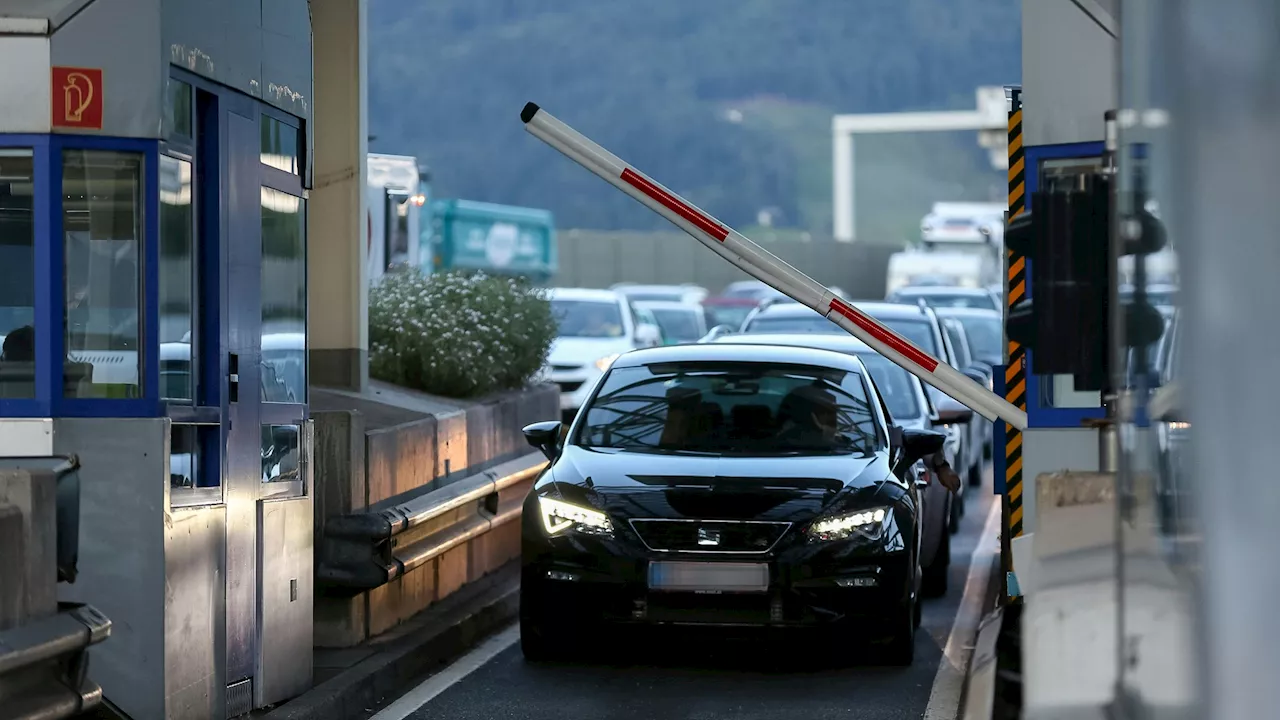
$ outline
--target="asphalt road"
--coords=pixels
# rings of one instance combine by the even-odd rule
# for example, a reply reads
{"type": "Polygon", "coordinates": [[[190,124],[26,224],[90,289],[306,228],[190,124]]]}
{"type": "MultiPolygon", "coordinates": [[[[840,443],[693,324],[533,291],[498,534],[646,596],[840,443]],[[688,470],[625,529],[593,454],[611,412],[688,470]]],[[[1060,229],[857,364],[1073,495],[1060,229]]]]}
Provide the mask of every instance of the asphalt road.
{"type": "Polygon", "coordinates": [[[864,648],[850,648],[848,660],[838,663],[813,657],[801,647],[764,641],[757,636],[704,635],[685,631],[647,634],[639,648],[632,637],[598,637],[599,645],[580,662],[543,665],[526,664],[519,650],[517,628],[509,628],[376,715],[374,720],[581,720],[774,720],[787,717],[819,720],[856,717],[862,720],[921,718],[926,712],[945,646],[965,590],[970,560],[993,502],[989,468],[983,486],[968,489],[968,507],[959,533],[952,538],[951,576],[947,596],[925,602],[914,664],[908,668],[881,667],[858,659],[869,655],[864,648]]]}

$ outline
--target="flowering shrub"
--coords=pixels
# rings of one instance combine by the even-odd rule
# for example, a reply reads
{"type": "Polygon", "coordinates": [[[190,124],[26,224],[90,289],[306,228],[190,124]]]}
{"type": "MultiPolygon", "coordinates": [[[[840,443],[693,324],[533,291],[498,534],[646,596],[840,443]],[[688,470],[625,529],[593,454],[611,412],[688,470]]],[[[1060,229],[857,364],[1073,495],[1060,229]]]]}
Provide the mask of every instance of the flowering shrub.
{"type": "Polygon", "coordinates": [[[438,395],[463,398],[524,386],[543,365],[557,328],[550,305],[541,292],[523,280],[455,272],[424,275],[410,269],[385,275],[369,293],[370,375],[378,379],[438,395]]]}

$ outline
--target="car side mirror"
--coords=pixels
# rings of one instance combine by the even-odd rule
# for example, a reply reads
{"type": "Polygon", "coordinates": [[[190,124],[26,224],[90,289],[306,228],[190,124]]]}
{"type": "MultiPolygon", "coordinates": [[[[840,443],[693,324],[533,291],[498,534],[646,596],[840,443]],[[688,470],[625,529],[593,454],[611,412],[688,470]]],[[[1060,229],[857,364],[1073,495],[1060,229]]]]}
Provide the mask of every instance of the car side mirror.
{"type": "Polygon", "coordinates": [[[962,373],[980,385],[986,386],[987,382],[987,375],[978,368],[974,366],[970,366],[962,370],[962,373]]]}
{"type": "Polygon", "coordinates": [[[636,326],[635,335],[637,347],[654,347],[662,344],[662,337],[660,329],[655,325],[648,323],[641,323],[636,326]]]}
{"type": "Polygon", "coordinates": [[[529,445],[539,450],[550,460],[555,460],[559,455],[562,449],[562,421],[544,421],[525,426],[521,431],[529,445]]]}
{"type": "Polygon", "coordinates": [[[934,430],[906,429],[903,432],[903,461],[905,465],[910,465],[924,458],[939,452],[943,449],[946,439],[946,434],[934,430]]]}
{"type": "Polygon", "coordinates": [[[950,397],[943,397],[936,404],[937,417],[933,420],[933,425],[966,424],[971,422],[974,414],[972,410],[950,397]]]}

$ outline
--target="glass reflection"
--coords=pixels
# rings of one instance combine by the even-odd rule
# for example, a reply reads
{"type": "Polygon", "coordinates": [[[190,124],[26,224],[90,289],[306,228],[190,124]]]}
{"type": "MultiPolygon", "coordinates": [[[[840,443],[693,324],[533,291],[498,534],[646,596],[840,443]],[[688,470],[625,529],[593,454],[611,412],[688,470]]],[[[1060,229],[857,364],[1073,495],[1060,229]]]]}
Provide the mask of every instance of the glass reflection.
{"type": "Polygon", "coordinates": [[[161,155],[159,162],[161,243],[159,289],[161,398],[168,400],[192,400],[194,396],[192,365],[192,335],[194,312],[194,216],[192,202],[192,167],[189,161],[161,155]]]}
{"type": "Polygon", "coordinates": [[[269,116],[263,115],[260,124],[260,163],[294,175],[299,174],[300,134],[298,129],[269,116]]]}
{"type": "Polygon", "coordinates": [[[140,396],[141,359],[140,352],[140,276],[142,156],[138,154],[75,149],[63,151],[63,224],[66,317],[65,332],[65,396],[73,398],[135,398],[140,396]]]}
{"type": "Polygon", "coordinates": [[[170,487],[174,489],[201,487],[200,466],[199,426],[175,424],[171,426],[170,441],[170,487]]]}
{"type": "Polygon", "coordinates": [[[261,442],[262,482],[287,482],[300,480],[299,467],[299,447],[300,425],[275,425],[263,424],[261,428],[261,442]]]}
{"type": "Polygon", "coordinates": [[[33,202],[33,157],[31,149],[0,149],[0,399],[35,398],[35,316],[34,309],[35,287],[33,202]]]}
{"type": "Polygon", "coordinates": [[[295,196],[269,188],[262,188],[262,271],[261,399],[265,402],[306,403],[306,293],[305,209],[303,200],[295,196]]]}

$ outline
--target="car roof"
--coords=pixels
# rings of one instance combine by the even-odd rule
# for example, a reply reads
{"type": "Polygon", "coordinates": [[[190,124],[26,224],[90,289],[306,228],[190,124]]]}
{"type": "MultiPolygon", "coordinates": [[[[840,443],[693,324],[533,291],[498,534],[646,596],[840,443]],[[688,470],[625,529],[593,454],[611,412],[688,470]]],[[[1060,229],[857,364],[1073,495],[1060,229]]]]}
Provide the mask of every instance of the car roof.
{"type": "Polygon", "coordinates": [[[981,317],[999,320],[1003,317],[1000,311],[987,308],[957,307],[944,306],[933,308],[934,312],[941,317],[954,317],[958,318],[969,317],[981,317]]]}
{"type": "Polygon", "coordinates": [[[864,367],[859,359],[852,355],[828,350],[783,345],[702,343],[697,344],[660,346],[627,352],[615,360],[611,367],[634,367],[660,363],[709,361],[714,362],[747,362],[809,365],[833,368],[851,372],[864,373],[864,367]]]}
{"type": "Polygon", "coordinates": [[[686,293],[703,289],[693,285],[667,284],[649,284],[617,283],[609,289],[622,293],[662,292],[681,293],[686,293]]]}
{"type": "Polygon", "coordinates": [[[847,354],[881,354],[876,350],[854,336],[834,333],[830,334],[808,333],[742,333],[723,336],[711,340],[712,343],[753,345],[773,345],[812,348],[847,354]]]}
{"type": "Polygon", "coordinates": [[[549,288],[548,293],[549,299],[576,300],[589,300],[611,302],[618,302],[621,298],[620,294],[614,290],[585,288],[549,288]]]}
{"type": "Polygon", "coordinates": [[[917,286],[900,287],[894,294],[909,295],[989,295],[990,291],[985,288],[979,288],[959,286],[917,286]]]}
{"type": "Polygon", "coordinates": [[[642,300],[632,303],[638,308],[642,308],[662,310],[677,310],[689,312],[700,312],[701,308],[699,304],[691,302],[659,300],[642,300]]]}
{"type": "Polygon", "coordinates": [[[847,353],[876,352],[872,348],[859,339],[851,335],[810,333],[752,333],[748,332],[721,336],[714,339],[710,342],[728,344],[748,344],[789,346],[815,348],[847,353]]]}
{"type": "MultiPolygon", "coordinates": [[[[872,301],[853,301],[851,304],[857,309],[869,315],[887,318],[923,318],[927,317],[926,311],[915,304],[872,301]]],[[[771,304],[760,309],[756,317],[801,317],[812,314],[820,314],[799,302],[771,304]]]]}

